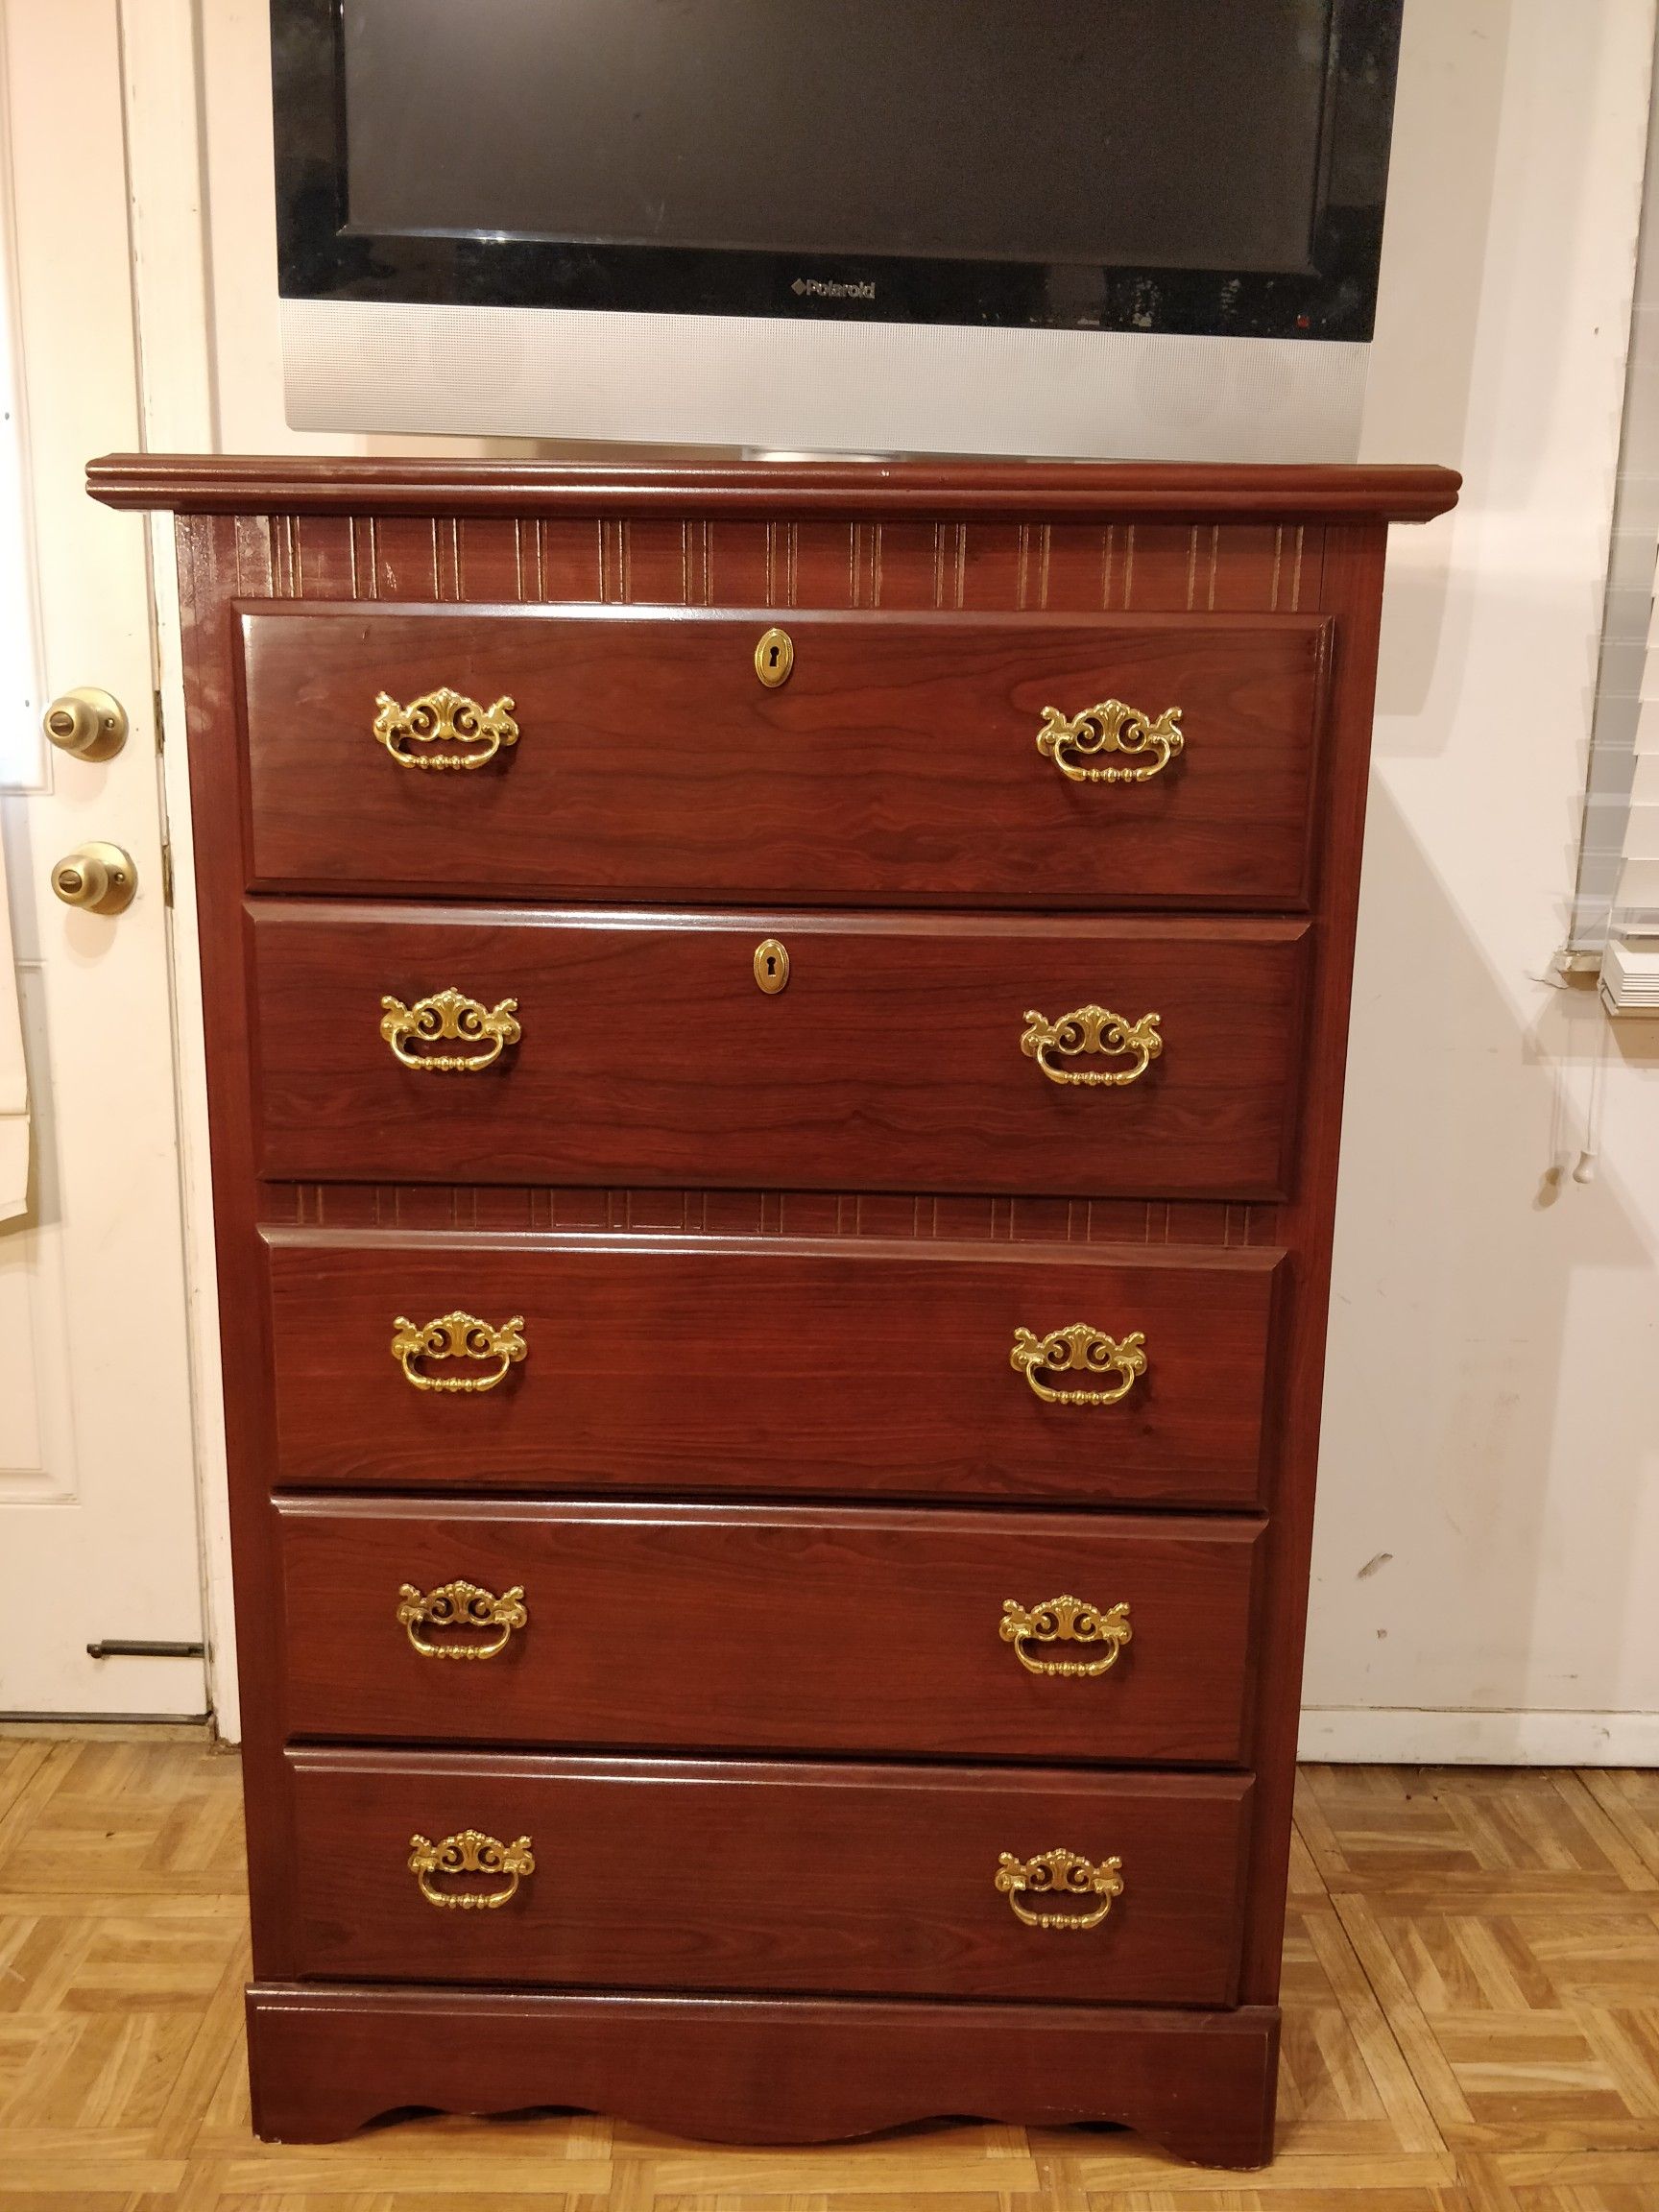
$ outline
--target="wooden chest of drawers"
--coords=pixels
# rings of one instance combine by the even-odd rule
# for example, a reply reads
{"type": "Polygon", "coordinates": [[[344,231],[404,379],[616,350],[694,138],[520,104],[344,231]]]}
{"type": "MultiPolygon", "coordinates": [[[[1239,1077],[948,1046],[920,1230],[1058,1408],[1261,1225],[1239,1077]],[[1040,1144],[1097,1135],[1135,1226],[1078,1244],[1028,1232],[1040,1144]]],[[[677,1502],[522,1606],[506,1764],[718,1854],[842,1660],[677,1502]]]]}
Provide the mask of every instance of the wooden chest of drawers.
{"type": "Polygon", "coordinates": [[[395,2107],[590,2106],[694,2136],[811,2141],[937,2115],[1128,2122],[1181,2155],[1251,2166],[1271,2151],[1278,1976],[1351,951],[1385,528],[1452,504],[1444,470],[837,466],[634,469],[126,459],[94,465],[97,496],[179,513],[242,1668],[256,1969],[248,2007],[256,2127],[272,2137],[324,2140],[395,2107]]]}

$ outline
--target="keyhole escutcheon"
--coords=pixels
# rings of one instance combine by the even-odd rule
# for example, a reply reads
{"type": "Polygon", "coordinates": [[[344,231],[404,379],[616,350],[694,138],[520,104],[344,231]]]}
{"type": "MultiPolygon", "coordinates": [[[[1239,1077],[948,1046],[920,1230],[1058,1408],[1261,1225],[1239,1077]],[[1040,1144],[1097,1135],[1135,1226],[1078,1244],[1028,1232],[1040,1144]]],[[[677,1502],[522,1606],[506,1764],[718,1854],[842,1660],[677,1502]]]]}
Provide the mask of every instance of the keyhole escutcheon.
{"type": "Polygon", "coordinates": [[[769,937],[756,948],[753,963],[756,981],[761,991],[768,995],[776,995],[783,990],[788,983],[790,973],[790,959],[787,950],[781,941],[769,937]]]}
{"type": "Polygon", "coordinates": [[[760,683],[768,688],[779,688],[787,682],[794,666],[795,649],[790,636],[782,628],[773,627],[763,633],[757,645],[755,653],[755,668],[760,683]]]}

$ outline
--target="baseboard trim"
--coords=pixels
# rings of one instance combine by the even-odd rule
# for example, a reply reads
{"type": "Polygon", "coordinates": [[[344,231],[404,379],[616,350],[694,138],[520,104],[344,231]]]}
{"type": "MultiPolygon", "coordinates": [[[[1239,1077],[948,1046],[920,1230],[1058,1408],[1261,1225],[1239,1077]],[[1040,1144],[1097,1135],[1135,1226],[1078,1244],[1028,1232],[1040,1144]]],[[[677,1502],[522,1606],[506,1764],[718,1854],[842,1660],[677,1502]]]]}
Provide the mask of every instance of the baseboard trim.
{"type": "Polygon", "coordinates": [[[1307,1707],[1300,1718],[1299,1755],[1303,1760],[1360,1764],[1624,1767],[1659,1767],[1659,1714],[1640,1712],[1307,1707]]]}

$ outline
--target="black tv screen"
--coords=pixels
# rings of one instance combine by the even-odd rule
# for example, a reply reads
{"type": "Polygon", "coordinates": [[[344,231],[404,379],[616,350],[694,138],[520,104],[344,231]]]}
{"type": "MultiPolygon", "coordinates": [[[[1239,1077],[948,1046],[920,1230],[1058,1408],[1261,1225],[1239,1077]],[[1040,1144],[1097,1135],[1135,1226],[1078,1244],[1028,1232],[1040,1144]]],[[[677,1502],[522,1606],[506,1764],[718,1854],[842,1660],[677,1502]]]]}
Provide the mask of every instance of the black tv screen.
{"type": "Polygon", "coordinates": [[[1373,307],[1401,0],[274,0],[283,285],[288,294],[758,314],[836,314],[902,320],[1366,337],[1373,307]]]}

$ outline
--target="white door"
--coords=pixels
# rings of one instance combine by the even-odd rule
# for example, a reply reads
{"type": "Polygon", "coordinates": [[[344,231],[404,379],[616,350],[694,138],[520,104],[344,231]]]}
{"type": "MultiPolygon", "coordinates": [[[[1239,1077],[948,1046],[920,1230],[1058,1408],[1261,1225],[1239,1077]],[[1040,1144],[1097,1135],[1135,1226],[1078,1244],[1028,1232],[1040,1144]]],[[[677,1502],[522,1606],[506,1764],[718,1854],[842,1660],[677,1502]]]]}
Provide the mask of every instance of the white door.
{"type": "Polygon", "coordinates": [[[0,1225],[0,1549],[7,1597],[0,1627],[0,1714],[191,1716],[206,1708],[202,1620],[151,606],[143,520],[95,507],[81,489],[89,456],[140,444],[117,0],[0,0],[0,234],[10,322],[9,431],[16,430],[19,491],[0,490],[7,559],[0,559],[0,806],[33,1120],[33,1184],[29,1213],[0,1225]],[[112,693],[130,717],[130,734],[116,756],[97,762],[54,750],[39,732],[45,702],[81,685],[112,693]],[[57,865],[89,841],[122,848],[132,861],[137,894],[119,915],[76,910],[54,894],[57,865]],[[130,1644],[182,1647],[187,1656],[118,1655],[130,1644]]]}

